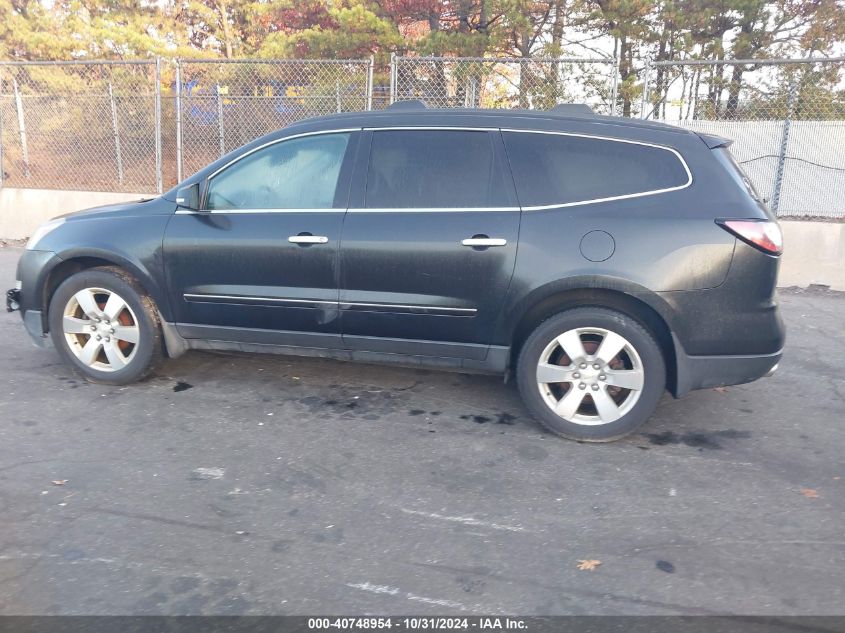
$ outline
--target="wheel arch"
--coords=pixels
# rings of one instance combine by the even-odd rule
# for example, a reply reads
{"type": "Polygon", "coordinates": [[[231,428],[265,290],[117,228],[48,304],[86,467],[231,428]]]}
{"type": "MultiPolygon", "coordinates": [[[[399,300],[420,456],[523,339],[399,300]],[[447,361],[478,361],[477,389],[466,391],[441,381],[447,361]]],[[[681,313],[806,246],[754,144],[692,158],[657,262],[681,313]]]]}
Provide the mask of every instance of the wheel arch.
{"type": "Polygon", "coordinates": [[[601,307],[619,311],[635,319],[653,334],[663,354],[667,372],[667,388],[673,395],[677,395],[677,356],[671,328],[667,316],[668,307],[655,293],[626,282],[614,283],[609,279],[600,285],[590,282],[556,284],[539,289],[520,302],[523,309],[513,315],[509,323],[511,347],[510,362],[512,367],[516,363],[523,344],[533,330],[542,322],[553,315],[569,309],[581,307],[601,307]]]}
{"type": "Polygon", "coordinates": [[[49,324],[48,315],[50,301],[56,289],[67,279],[74,274],[88,269],[106,266],[112,266],[120,268],[132,276],[152,298],[157,308],[165,320],[169,319],[169,307],[165,293],[155,279],[141,263],[114,252],[95,249],[80,249],[59,254],[60,261],[50,269],[45,278],[41,288],[40,299],[44,332],[48,332],[49,324]]]}

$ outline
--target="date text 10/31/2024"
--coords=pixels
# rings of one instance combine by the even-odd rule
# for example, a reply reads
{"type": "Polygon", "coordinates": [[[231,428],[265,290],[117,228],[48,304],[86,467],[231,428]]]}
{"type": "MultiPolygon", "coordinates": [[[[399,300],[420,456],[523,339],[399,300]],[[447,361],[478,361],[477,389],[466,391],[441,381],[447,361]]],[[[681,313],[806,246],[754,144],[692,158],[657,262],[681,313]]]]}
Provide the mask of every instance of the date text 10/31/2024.
{"type": "Polygon", "coordinates": [[[476,617],[472,618],[460,617],[363,617],[347,618],[308,618],[308,630],[349,630],[353,631],[391,629],[395,628],[408,631],[429,630],[477,630],[486,631],[509,630],[527,630],[527,624],[523,619],[504,617],[476,617]]]}

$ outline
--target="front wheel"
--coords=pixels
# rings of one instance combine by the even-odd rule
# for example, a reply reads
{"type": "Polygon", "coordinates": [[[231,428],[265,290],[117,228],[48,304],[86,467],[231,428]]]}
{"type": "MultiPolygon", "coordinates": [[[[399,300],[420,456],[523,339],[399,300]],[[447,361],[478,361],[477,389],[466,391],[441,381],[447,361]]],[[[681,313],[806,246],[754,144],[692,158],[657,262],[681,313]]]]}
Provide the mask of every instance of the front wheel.
{"type": "Polygon", "coordinates": [[[566,311],[549,318],[538,326],[524,343],[517,365],[517,380],[524,401],[532,413],[545,428],[563,437],[585,441],[611,441],[631,433],[647,420],[655,409],[665,388],[666,374],[664,358],[653,336],[641,324],[625,314],[603,308],[584,307],[566,311]]]}
{"type": "Polygon", "coordinates": [[[163,349],[157,312],[152,301],[141,286],[130,276],[118,268],[105,267],[85,270],[71,276],[58,287],[51,300],[49,310],[50,331],[54,345],[65,361],[72,365],[89,381],[120,385],[136,381],[148,374],[163,357],[163,349]]]}

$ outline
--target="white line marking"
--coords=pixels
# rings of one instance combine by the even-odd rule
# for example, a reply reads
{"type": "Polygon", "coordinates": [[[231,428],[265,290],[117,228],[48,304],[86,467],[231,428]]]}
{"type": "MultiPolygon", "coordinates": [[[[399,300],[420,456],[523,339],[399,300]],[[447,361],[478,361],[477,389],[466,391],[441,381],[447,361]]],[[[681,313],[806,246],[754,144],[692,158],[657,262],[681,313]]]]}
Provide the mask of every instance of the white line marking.
{"type": "Polygon", "coordinates": [[[203,479],[220,479],[224,477],[225,472],[225,468],[215,467],[209,468],[197,468],[192,471],[198,478],[203,479]]]}
{"type": "Polygon", "coordinates": [[[464,610],[468,609],[463,604],[449,600],[429,598],[408,593],[407,596],[408,600],[416,601],[434,605],[449,607],[464,610]]]}
{"type": "Polygon", "coordinates": [[[516,532],[526,532],[527,530],[520,526],[505,525],[482,521],[473,517],[451,516],[446,516],[435,513],[430,513],[403,508],[401,508],[403,513],[420,516],[446,521],[455,522],[470,526],[475,526],[486,527],[498,530],[502,530],[516,532]]]}
{"type": "Polygon", "coordinates": [[[382,585],[378,585],[367,582],[361,583],[347,583],[346,586],[376,594],[385,594],[393,596],[399,596],[403,595],[408,600],[434,605],[459,609],[462,610],[467,610],[466,606],[458,602],[444,599],[439,599],[416,595],[410,592],[403,592],[398,588],[382,585]]]}
{"type": "Polygon", "coordinates": [[[372,584],[368,582],[358,583],[353,584],[347,583],[348,587],[379,594],[397,595],[400,591],[398,588],[394,588],[387,586],[372,584]]]}

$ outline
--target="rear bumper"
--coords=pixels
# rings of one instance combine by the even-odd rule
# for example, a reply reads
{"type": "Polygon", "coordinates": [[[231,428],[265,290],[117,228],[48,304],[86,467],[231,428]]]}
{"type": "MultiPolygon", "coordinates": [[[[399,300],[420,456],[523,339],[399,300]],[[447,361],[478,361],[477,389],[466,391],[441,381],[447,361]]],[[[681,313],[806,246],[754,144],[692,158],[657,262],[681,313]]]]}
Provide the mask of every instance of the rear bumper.
{"type": "Polygon", "coordinates": [[[748,383],[773,374],[783,355],[782,349],[770,354],[743,355],[693,356],[686,354],[679,340],[673,335],[676,350],[677,376],[674,395],[679,397],[692,390],[748,383]]]}

